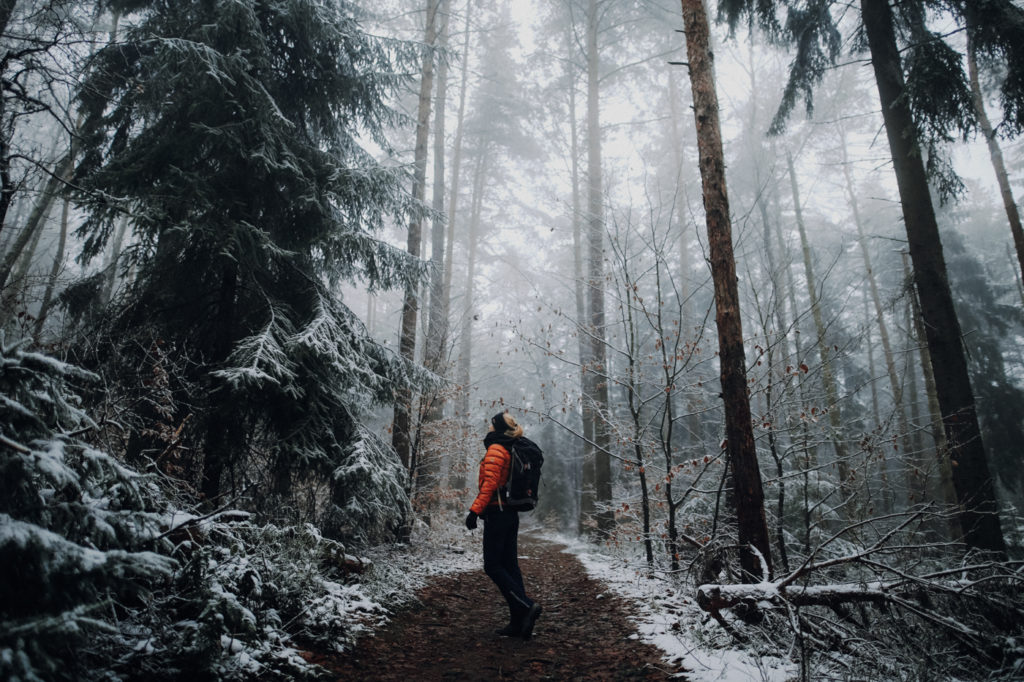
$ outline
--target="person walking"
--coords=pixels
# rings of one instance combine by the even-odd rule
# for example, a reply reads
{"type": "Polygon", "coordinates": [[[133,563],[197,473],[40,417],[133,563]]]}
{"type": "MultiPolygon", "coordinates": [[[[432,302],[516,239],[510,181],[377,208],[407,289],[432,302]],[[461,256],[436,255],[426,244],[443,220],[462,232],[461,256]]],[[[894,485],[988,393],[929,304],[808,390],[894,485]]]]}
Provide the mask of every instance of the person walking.
{"type": "Polygon", "coordinates": [[[484,442],[486,452],[480,464],[478,481],[479,491],[465,519],[466,529],[475,530],[478,518],[484,519],[483,544],[484,570],[498,588],[508,605],[510,616],[509,624],[496,632],[502,636],[530,638],[537,620],[543,610],[541,606],[527,596],[518,562],[517,547],[519,523],[519,511],[505,503],[503,488],[508,481],[511,468],[511,448],[520,443],[523,447],[537,446],[523,436],[523,429],[508,412],[503,412],[492,417],[484,442]]]}

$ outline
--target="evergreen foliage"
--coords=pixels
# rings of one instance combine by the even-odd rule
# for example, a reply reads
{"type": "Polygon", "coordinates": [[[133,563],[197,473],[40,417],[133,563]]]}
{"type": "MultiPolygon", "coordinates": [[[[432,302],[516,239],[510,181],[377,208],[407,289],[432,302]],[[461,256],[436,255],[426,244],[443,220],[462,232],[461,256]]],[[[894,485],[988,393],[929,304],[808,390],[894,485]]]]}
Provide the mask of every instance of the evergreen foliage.
{"type": "MultiPolygon", "coordinates": [[[[139,359],[130,350],[163,338],[173,353],[189,359],[191,370],[178,390],[177,422],[195,408],[194,435],[204,448],[203,492],[211,499],[222,492],[219,481],[255,446],[267,448],[276,493],[288,495],[295,474],[330,476],[357,437],[359,417],[373,400],[386,400],[396,386],[425,377],[375,341],[335,294],[335,284],[360,278],[372,289],[402,286],[423,276],[425,265],[374,236],[389,218],[421,210],[403,191],[404,170],[379,164],[363,147],[367,139],[388,150],[385,129],[403,120],[385,101],[403,83],[416,51],[409,45],[371,37],[360,28],[356,9],[348,3],[311,0],[185,2],[111,2],[112,10],[140,12],[140,21],[124,30],[123,40],[96,55],[78,92],[87,131],[76,177],[82,189],[76,197],[89,214],[82,230],[86,259],[102,252],[120,215],[127,213],[138,243],[121,266],[136,266],[138,275],[110,324],[127,341],[118,356],[123,367],[139,359]],[[188,396],[183,384],[196,384],[200,391],[188,396]]],[[[134,456],[145,449],[144,439],[136,439],[134,456]]]]}
{"type": "MultiPolygon", "coordinates": [[[[1002,128],[1008,135],[1024,128],[1024,10],[1009,0],[917,0],[893,4],[897,31],[906,51],[903,61],[907,90],[917,129],[913,133],[927,151],[929,175],[945,200],[962,192],[962,185],[943,155],[941,146],[956,134],[967,138],[977,127],[977,117],[973,109],[962,54],[951,41],[958,32],[940,34],[927,28],[928,19],[950,13],[960,27],[969,31],[981,55],[1006,71],[999,88],[1004,117],[1002,128]]],[[[847,14],[835,0],[788,0],[779,4],[757,0],[721,0],[718,15],[734,29],[745,16],[755,20],[774,42],[792,47],[794,51],[783,96],[769,132],[780,134],[799,99],[803,98],[809,114],[813,109],[813,92],[828,69],[834,66],[841,54],[843,21],[847,14]]],[[[864,50],[864,40],[853,41],[853,52],[864,50]]]]}
{"type": "MultiPolygon", "coordinates": [[[[251,679],[255,675],[294,679],[315,675],[293,647],[292,636],[337,650],[352,642],[363,621],[381,619],[383,611],[350,576],[351,566],[363,564],[311,525],[288,527],[258,524],[245,512],[229,511],[202,518],[180,510],[154,475],[143,475],[81,439],[98,426],[84,411],[75,389],[96,382],[97,376],[47,356],[0,344],[0,579],[0,678],[30,680],[53,679],[251,679]]],[[[386,447],[361,444],[347,460],[349,469],[338,473],[354,502],[339,511],[349,523],[366,523],[365,535],[374,535],[377,524],[401,513],[402,478],[389,469],[386,447]],[[369,509],[365,501],[382,492],[389,496],[377,503],[387,510],[369,509]]]]}
{"type": "Polygon", "coordinates": [[[108,615],[115,604],[139,605],[142,594],[165,581],[175,568],[176,561],[148,550],[163,516],[161,498],[152,480],[129,469],[105,453],[92,448],[74,434],[93,425],[71,390],[72,384],[95,380],[96,376],[48,357],[0,344],[0,435],[5,439],[0,449],[0,676],[5,679],[78,678],[83,663],[68,653],[93,633],[112,630],[108,615]]]}
{"type": "Polygon", "coordinates": [[[1020,333],[1024,320],[1019,306],[1000,302],[998,294],[1009,287],[994,286],[982,263],[968,250],[960,234],[954,230],[944,230],[943,243],[947,250],[950,275],[956,285],[957,312],[965,331],[964,342],[966,346],[985,444],[993,465],[992,469],[1007,488],[1020,494],[1024,486],[1024,474],[1020,454],[1020,444],[1024,435],[1024,390],[1007,371],[1004,349],[1014,347],[1014,337],[1020,333]]]}

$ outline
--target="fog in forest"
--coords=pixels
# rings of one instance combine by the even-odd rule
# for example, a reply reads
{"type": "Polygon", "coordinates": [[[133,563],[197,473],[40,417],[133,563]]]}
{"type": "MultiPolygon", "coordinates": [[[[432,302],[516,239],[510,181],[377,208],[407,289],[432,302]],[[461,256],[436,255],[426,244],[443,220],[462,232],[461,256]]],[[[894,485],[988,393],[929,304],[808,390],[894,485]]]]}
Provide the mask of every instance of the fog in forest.
{"type": "MultiPolygon", "coordinates": [[[[423,547],[478,547],[462,531],[492,415],[508,410],[545,452],[538,506],[523,517],[524,532],[580,543],[655,585],[677,622],[705,652],[778,657],[782,679],[1010,679],[1021,673],[1021,548],[1024,542],[1024,240],[1017,203],[1024,186],[1024,9],[1014,0],[959,1],[541,0],[243,0],[203,2],[0,0],[0,220],[0,473],[0,673],[15,679],[84,679],[196,671],[223,680],[269,669],[286,679],[314,670],[296,651],[347,650],[368,620],[351,603],[397,604],[398,573],[363,574],[363,556],[427,564],[423,547]]],[[[672,666],[693,671],[692,659],[665,654],[672,666]]]]}

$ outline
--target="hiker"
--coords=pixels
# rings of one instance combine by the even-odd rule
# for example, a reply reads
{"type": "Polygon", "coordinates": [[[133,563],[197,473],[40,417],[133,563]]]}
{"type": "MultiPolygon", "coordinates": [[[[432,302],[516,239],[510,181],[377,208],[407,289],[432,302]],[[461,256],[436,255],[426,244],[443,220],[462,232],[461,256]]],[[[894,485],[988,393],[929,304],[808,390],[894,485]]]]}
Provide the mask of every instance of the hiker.
{"type": "Polygon", "coordinates": [[[518,563],[517,542],[519,523],[519,510],[503,502],[501,488],[508,482],[511,466],[511,448],[518,443],[527,446],[536,446],[523,436],[523,429],[508,412],[497,414],[491,419],[488,432],[484,439],[486,452],[479,469],[479,491],[464,522],[468,530],[476,529],[478,517],[484,519],[483,546],[484,571],[496,585],[509,605],[510,623],[496,633],[502,636],[530,638],[536,621],[543,608],[527,596],[518,563]]]}

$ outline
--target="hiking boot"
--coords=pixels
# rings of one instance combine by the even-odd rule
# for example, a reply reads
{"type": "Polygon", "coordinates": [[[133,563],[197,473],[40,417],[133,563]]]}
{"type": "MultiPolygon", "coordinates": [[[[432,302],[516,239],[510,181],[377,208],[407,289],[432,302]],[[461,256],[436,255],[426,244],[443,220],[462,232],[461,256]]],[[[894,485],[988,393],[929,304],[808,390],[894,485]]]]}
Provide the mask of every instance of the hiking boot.
{"type": "Polygon", "coordinates": [[[521,628],[521,635],[524,640],[530,640],[536,621],[541,614],[543,609],[538,603],[534,603],[524,616],[521,628]]]}
{"type": "Polygon", "coordinates": [[[520,622],[511,622],[503,628],[495,631],[497,635],[505,637],[512,637],[521,636],[523,627],[520,622]]]}

